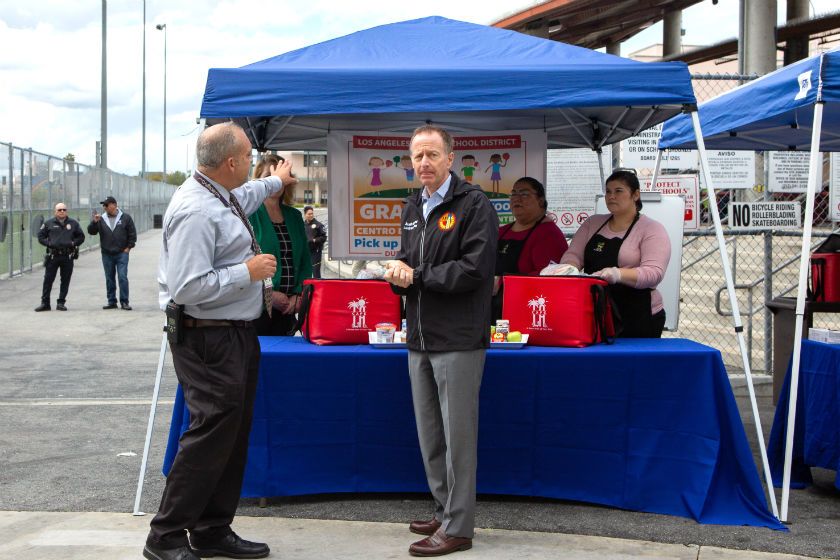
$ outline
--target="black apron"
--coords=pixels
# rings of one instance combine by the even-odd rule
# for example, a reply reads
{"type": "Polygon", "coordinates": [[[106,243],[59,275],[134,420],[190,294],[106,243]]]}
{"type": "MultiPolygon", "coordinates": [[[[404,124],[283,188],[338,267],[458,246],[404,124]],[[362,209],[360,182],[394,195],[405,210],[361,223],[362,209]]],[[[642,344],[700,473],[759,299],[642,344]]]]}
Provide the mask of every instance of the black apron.
{"type": "MultiPolygon", "coordinates": [[[[622,327],[617,336],[624,338],[657,338],[661,335],[664,312],[657,313],[657,318],[653,317],[651,311],[651,297],[652,289],[638,289],[621,284],[609,285],[608,290],[615,308],[614,318],[622,327]]],[[[632,230],[639,218],[638,213],[623,237],[608,239],[598,233],[610,220],[605,221],[588,242],[584,251],[584,264],[583,271],[590,274],[608,267],[618,267],[618,255],[622,244],[632,230]]]]}
{"type": "MultiPolygon", "coordinates": [[[[512,230],[513,224],[505,229],[498,240],[495,269],[495,275],[500,277],[506,274],[517,274],[520,272],[518,268],[518,261],[525,246],[530,236],[536,228],[544,220],[545,214],[530,229],[523,240],[505,239],[504,236],[512,230]]],[[[503,286],[500,285],[499,291],[493,296],[492,305],[492,321],[502,318],[503,286]]]]}

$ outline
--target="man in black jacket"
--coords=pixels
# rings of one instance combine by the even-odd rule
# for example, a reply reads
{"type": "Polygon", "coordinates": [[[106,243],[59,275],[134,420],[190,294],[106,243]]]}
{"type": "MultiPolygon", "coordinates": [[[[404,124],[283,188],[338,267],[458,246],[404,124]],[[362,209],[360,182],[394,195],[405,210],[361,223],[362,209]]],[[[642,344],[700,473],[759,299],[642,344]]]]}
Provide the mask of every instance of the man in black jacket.
{"type": "Polygon", "coordinates": [[[312,264],[313,278],[321,278],[321,267],[323,248],[327,238],[326,230],[324,225],[314,217],[314,209],[310,206],[304,206],[304,215],[305,227],[312,264]]]}
{"type": "Polygon", "coordinates": [[[54,210],[54,217],[45,221],[38,232],[38,241],[47,248],[44,263],[45,271],[42,292],[41,304],[34,311],[39,312],[51,310],[50,296],[52,287],[57,273],[60,269],[60,289],[56,309],[62,311],[67,311],[65,304],[74,265],[74,261],[78,256],[78,248],[86,239],[78,221],[68,217],[68,209],[64,203],[57,203],[54,210]]]}
{"type": "Polygon", "coordinates": [[[100,235],[101,254],[106,281],[107,303],[102,309],[117,309],[117,303],[115,274],[118,278],[120,307],[125,310],[131,310],[129,303],[129,285],[127,271],[130,250],[135,246],[137,237],[135,225],[130,215],[123,212],[118,208],[116,198],[109,196],[104,200],[100,202],[105,211],[103,216],[95,212],[87,230],[90,235],[100,235]]]}
{"type": "Polygon", "coordinates": [[[471,548],[474,531],[478,421],[478,398],[489,334],[494,267],[499,223],[494,207],[480,188],[463,181],[450,171],[454,156],[451,137],[444,129],[429,125],[415,129],[410,145],[414,170],[425,188],[407,199],[402,215],[401,246],[397,260],[388,262],[385,279],[392,283],[395,292],[406,296],[406,314],[409,369],[417,428],[428,483],[436,505],[432,519],[410,523],[411,532],[430,536],[412,544],[409,553],[418,556],[437,556],[471,548]]]}

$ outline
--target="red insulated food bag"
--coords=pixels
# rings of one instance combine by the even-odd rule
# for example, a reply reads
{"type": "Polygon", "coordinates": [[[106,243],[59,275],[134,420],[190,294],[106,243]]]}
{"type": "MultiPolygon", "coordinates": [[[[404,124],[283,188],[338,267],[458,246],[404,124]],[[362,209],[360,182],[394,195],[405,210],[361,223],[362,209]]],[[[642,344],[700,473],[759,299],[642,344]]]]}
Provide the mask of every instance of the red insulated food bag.
{"type": "Polygon", "coordinates": [[[303,337],[310,342],[320,345],[353,344],[369,344],[368,332],[375,330],[376,323],[389,322],[399,326],[401,322],[401,298],[393,292],[387,282],[378,280],[306,279],[303,284],[301,311],[298,323],[303,337]]]}
{"type": "Polygon", "coordinates": [[[811,300],[819,302],[840,302],[840,234],[831,234],[820,246],[816,248],[810,259],[811,276],[810,291],[811,300]]]}
{"type": "Polygon", "coordinates": [[[602,279],[585,276],[519,276],[511,275],[503,277],[503,318],[510,320],[510,330],[516,330],[529,334],[528,344],[542,346],[583,347],[599,342],[612,342],[615,332],[606,288],[608,283],[602,279]]]}

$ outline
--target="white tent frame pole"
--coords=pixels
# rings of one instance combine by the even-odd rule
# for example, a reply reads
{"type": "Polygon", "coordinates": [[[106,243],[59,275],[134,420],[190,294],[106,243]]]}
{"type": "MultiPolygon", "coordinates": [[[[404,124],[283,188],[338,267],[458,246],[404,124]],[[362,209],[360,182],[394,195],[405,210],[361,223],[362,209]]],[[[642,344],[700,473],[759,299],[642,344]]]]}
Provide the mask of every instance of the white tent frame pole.
{"type": "Polygon", "coordinates": [[[790,386],[784,460],[784,468],[781,507],[781,521],[786,522],[788,511],[796,406],[798,395],[801,349],[806,298],[807,270],[809,261],[815,198],[818,177],[822,177],[820,142],[823,112],[823,102],[817,102],[814,106],[814,110],[809,167],[809,176],[807,186],[806,203],[799,271],[796,311],[796,319],[793,352],[792,356],[790,386]]]}
{"type": "Polygon", "coordinates": [[[651,177],[651,190],[656,191],[656,184],[659,177],[660,170],[663,154],[663,150],[657,150],[657,156],[652,176],[651,177]]]}
{"type": "Polygon", "coordinates": [[[158,401],[167,344],[167,333],[164,331],[162,338],[161,346],[150,412],[148,421],[144,448],[138,480],[133,512],[133,516],[142,516],[146,514],[140,510],[140,504],[150,448],[154,423],[158,401]]]}
{"type": "Polygon", "coordinates": [[[733,316],[734,328],[738,341],[755,424],[763,467],[765,483],[774,516],[779,517],[779,515],[760,418],[746,345],[743,334],[743,327],[728,257],[728,253],[720,219],[715,191],[712,179],[700,123],[698,111],[690,112],[701,163],[701,170],[703,174],[709,198],[709,205],[714,223],[720,255],[727,286],[733,316]]]}
{"type": "Polygon", "coordinates": [[[605,192],[605,176],[602,153],[600,150],[596,150],[595,153],[598,162],[598,166],[600,175],[600,180],[602,192],[605,192]]]}

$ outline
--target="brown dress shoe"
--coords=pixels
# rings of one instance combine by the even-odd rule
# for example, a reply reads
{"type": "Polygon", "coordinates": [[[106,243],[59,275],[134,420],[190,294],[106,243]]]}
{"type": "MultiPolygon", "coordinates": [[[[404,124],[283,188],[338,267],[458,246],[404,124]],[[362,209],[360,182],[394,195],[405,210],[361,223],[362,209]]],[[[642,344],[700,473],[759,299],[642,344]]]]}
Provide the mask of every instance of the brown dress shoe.
{"type": "Polygon", "coordinates": [[[410,545],[409,550],[410,555],[422,557],[441,556],[458,551],[467,550],[472,547],[472,539],[468,538],[448,536],[444,533],[442,529],[438,529],[434,534],[410,545]]]}
{"type": "Polygon", "coordinates": [[[434,517],[429,520],[415,520],[410,523],[409,528],[412,533],[430,536],[434,534],[441,525],[441,522],[434,517]]]}

